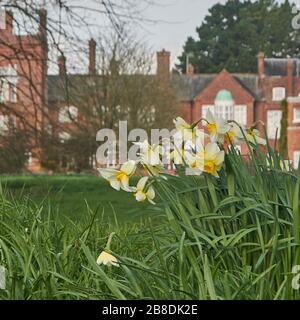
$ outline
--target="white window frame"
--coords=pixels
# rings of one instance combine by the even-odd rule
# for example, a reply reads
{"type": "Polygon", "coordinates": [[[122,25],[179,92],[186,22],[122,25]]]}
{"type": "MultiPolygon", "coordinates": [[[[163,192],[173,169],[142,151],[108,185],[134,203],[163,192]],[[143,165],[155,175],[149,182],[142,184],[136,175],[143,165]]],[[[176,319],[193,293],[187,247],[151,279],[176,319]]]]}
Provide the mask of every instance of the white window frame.
{"type": "Polygon", "coordinates": [[[60,123],[70,123],[73,121],[77,121],[78,117],[78,108],[74,106],[64,106],[59,109],[59,112],[58,119],[60,123]]]}
{"type": "Polygon", "coordinates": [[[285,99],[286,97],[286,91],[285,87],[274,87],[272,90],[272,100],[275,101],[281,101],[285,99]]]}
{"type": "MultiPolygon", "coordinates": [[[[213,115],[215,111],[215,106],[212,104],[213,105],[205,104],[203,106],[202,104],[201,111],[201,117],[204,119],[206,119],[207,111],[210,110],[213,115]]],[[[203,120],[202,119],[202,124],[205,125],[205,121],[203,120]]]]}
{"type": "Polygon", "coordinates": [[[221,118],[227,120],[232,120],[234,115],[234,108],[233,104],[226,104],[222,103],[220,104],[216,104],[215,107],[215,113],[216,117],[221,118]]]}
{"type": "Polygon", "coordinates": [[[0,115],[0,134],[4,134],[9,131],[9,117],[6,115],[0,115]]]}
{"type": "Polygon", "coordinates": [[[281,130],[281,125],[282,111],[280,110],[268,110],[267,113],[267,130],[268,138],[271,139],[275,139],[276,135],[276,130],[278,129],[277,135],[277,139],[279,139],[281,130]],[[276,113],[277,117],[279,116],[279,119],[276,119],[276,123],[272,120],[271,121],[271,114],[273,114],[273,118],[274,117],[276,113]]]}
{"type": "Polygon", "coordinates": [[[247,125],[247,105],[234,105],[234,112],[233,110],[234,116],[234,120],[240,124],[240,125],[245,126],[247,125]]]}
{"type": "Polygon", "coordinates": [[[1,30],[5,30],[6,28],[6,14],[5,10],[0,10],[0,28],[1,30]]]}
{"type": "Polygon", "coordinates": [[[295,169],[299,169],[298,168],[300,157],[300,150],[295,150],[293,154],[293,164],[295,169]]]}
{"type": "Polygon", "coordinates": [[[295,107],[293,110],[293,123],[300,123],[300,107],[295,107]]]}

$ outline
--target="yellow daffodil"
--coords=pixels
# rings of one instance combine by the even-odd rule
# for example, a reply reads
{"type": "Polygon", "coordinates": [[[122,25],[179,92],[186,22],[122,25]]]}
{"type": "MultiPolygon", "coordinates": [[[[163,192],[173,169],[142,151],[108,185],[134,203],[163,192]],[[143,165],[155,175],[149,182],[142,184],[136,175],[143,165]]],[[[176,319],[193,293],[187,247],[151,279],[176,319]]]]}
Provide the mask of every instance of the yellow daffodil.
{"type": "Polygon", "coordinates": [[[206,117],[207,123],[204,124],[205,128],[206,127],[209,134],[212,142],[215,142],[224,143],[224,137],[226,133],[230,131],[230,126],[225,119],[220,118],[215,116],[208,110],[206,117]]]}
{"type": "Polygon", "coordinates": [[[135,197],[138,202],[142,202],[146,200],[148,200],[150,203],[155,204],[152,200],[155,198],[155,192],[152,186],[147,186],[148,178],[149,177],[144,177],[139,180],[139,181],[136,188],[135,197]]]}
{"type": "Polygon", "coordinates": [[[102,177],[108,181],[109,181],[111,187],[118,191],[121,189],[128,192],[133,192],[134,190],[133,188],[129,186],[129,178],[132,176],[136,169],[136,162],[132,160],[130,160],[123,164],[119,170],[108,168],[99,168],[99,171],[102,177]]]}
{"type": "Polygon", "coordinates": [[[115,232],[112,232],[109,236],[105,249],[102,251],[96,261],[98,265],[102,265],[101,264],[108,266],[115,266],[119,267],[119,264],[117,258],[110,253],[110,247],[112,239],[115,234],[115,232]]]}
{"type": "Polygon", "coordinates": [[[247,129],[245,133],[246,139],[250,142],[254,144],[257,144],[266,145],[266,140],[260,137],[260,134],[258,130],[256,129],[250,128],[248,129],[247,129]]]}

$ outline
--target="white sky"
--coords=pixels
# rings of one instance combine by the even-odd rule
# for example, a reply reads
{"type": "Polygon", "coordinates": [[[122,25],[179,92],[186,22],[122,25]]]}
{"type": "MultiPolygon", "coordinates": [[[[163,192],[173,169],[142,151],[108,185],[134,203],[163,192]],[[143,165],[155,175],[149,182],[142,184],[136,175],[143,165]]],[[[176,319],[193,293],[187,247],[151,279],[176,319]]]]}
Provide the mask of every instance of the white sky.
{"type": "MultiPolygon", "coordinates": [[[[176,63],[176,59],[182,52],[182,48],[188,36],[197,37],[196,31],[196,27],[200,26],[210,7],[217,3],[225,4],[227,0],[156,0],[157,4],[147,8],[143,14],[146,18],[165,21],[165,23],[159,22],[152,24],[146,24],[144,28],[139,30],[138,33],[141,37],[145,37],[145,39],[155,52],[164,48],[169,51],[171,51],[172,62],[172,66],[176,63]]],[[[293,3],[300,4],[300,0],[293,0],[293,3]]],[[[282,2],[285,0],[280,0],[277,2],[282,2]]]]}
{"type": "Polygon", "coordinates": [[[156,51],[163,49],[163,48],[171,52],[172,67],[176,61],[176,59],[182,52],[182,48],[188,36],[196,37],[196,27],[200,26],[210,7],[217,3],[225,3],[227,0],[216,1],[218,0],[160,0],[158,4],[148,7],[143,14],[146,18],[157,20],[159,22],[153,23],[146,23],[143,29],[138,30],[138,35],[146,40],[153,50],[156,51]]]}

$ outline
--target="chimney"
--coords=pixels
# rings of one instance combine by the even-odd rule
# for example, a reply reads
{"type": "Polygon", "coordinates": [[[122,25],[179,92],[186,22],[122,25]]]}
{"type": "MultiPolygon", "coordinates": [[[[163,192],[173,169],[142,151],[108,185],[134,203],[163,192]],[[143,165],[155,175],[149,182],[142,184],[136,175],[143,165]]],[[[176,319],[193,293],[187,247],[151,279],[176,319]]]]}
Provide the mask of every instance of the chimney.
{"type": "Polygon", "coordinates": [[[157,75],[159,79],[165,82],[169,82],[170,78],[170,52],[163,49],[162,51],[158,52],[157,53],[157,75]]]}
{"type": "Polygon", "coordinates": [[[259,52],[257,56],[258,73],[259,79],[262,79],[264,76],[264,60],[265,56],[263,52],[259,52]]]}
{"type": "Polygon", "coordinates": [[[294,63],[293,59],[288,59],[287,70],[287,96],[289,97],[293,96],[293,85],[294,67],[294,63]]]}
{"type": "Polygon", "coordinates": [[[46,37],[47,31],[47,11],[44,9],[39,9],[38,13],[39,15],[39,34],[42,36],[46,37]]]}
{"type": "Polygon", "coordinates": [[[90,39],[89,44],[89,75],[95,75],[96,73],[96,43],[94,39],[90,39]]]}
{"type": "Polygon", "coordinates": [[[194,73],[194,68],[192,64],[190,62],[187,67],[187,75],[193,75],[194,73]]]}
{"type": "Polygon", "coordinates": [[[66,59],[64,55],[62,55],[58,57],[58,61],[59,73],[60,76],[65,76],[66,74],[66,59]]]}
{"type": "Polygon", "coordinates": [[[13,33],[13,13],[10,11],[0,11],[0,30],[6,30],[4,31],[8,33],[11,34],[13,33]]]}

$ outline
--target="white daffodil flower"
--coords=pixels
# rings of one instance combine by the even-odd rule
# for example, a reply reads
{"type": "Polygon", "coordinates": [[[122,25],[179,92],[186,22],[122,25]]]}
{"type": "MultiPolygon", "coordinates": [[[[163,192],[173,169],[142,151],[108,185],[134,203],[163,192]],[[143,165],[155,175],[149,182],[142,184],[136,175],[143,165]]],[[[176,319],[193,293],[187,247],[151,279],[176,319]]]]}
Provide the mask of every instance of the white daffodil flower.
{"type": "Polygon", "coordinates": [[[164,168],[163,166],[160,158],[162,153],[162,147],[160,146],[153,146],[149,144],[147,140],[143,141],[145,142],[139,143],[134,143],[140,147],[140,153],[139,153],[141,165],[142,164],[150,174],[155,175],[157,176],[164,168]]]}
{"type": "Polygon", "coordinates": [[[186,142],[190,141],[195,144],[196,137],[197,138],[201,138],[205,137],[205,133],[203,133],[203,130],[200,130],[197,125],[197,122],[192,124],[188,124],[183,118],[179,117],[178,117],[172,121],[174,122],[176,128],[180,134],[181,135],[180,139],[184,142],[186,142]]]}
{"type": "Polygon", "coordinates": [[[250,142],[254,144],[257,144],[266,145],[266,140],[260,137],[260,134],[258,130],[250,128],[251,129],[247,129],[245,133],[246,139],[250,142]]]}
{"type": "Polygon", "coordinates": [[[105,248],[100,254],[96,261],[97,264],[100,265],[102,264],[108,266],[115,266],[119,267],[119,265],[118,261],[116,257],[109,253],[110,252],[110,248],[113,236],[115,235],[115,232],[112,232],[109,236],[105,248]]]}
{"type": "Polygon", "coordinates": [[[224,139],[225,143],[226,143],[229,145],[234,144],[238,144],[243,138],[243,136],[241,128],[235,123],[232,123],[231,122],[229,131],[225,134],[224,139]]]}
{"type": "Polygon", "coordinates": [[[113,169],[109,168],[100,168],[98,169],[102,177],[108,181],[109,181],[111,187],[118,191],[121,189],[128,192],[133,192],[134,190],[133,188],[129,186],[129,179],[134,173],[136,169],[136,162],[132,160],[129,160],[121,166],[120,170],[113,169]]]}
{"type": "Polygon", "coordinates": [[[197,150],[197,154],[193,155],[187,156],[189,165],[192,170],[197,174],[201,174],[201,172],[205,172],[213,175],[218,177],[218,172],[221,168],[223,164],[224,160],[225,152],[218,147],[217,143],[209,143],[203,147],[203,145],[197,150]]]}
{"type": "Polygon", "coordinates": [[[152,186],[148,186],[147,188],[148,177],[144,177],[139,180],[139,181],[136,188],[135,197],[138,202],[142,202],[146,200],[147,200],[152,204],[156,204],[152,201],[155,197],[155,192],[152,186]]]}
{"type": "Polygon", "coordinates": [[[102,265],[101,264],[108,266],[114,266],[119,267],[119,264],[117,258],[111,254],[105,251],[102,251],[96,261],[98,265],[102,265]]]}
{"type": "Polygon", "coordinates": [[[224,142],[224,137],[226,133],[230,131],[230,126],[225,119],[220,118],[213,115],[209,109],[206,114],[206,118],[207,122],[203,125],[206,127],[209,134],[212,142],[218,142],[223,144],[224,142]]]}

